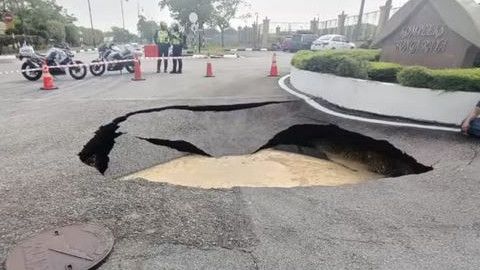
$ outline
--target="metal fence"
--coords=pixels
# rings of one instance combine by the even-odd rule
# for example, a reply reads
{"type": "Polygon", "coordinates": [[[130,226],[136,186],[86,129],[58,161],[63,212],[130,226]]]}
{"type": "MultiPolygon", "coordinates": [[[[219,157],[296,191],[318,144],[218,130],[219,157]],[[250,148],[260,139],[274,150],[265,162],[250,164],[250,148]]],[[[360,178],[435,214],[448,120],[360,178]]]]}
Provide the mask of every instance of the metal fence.
{"type": "MultiPolygon", "coordinates": [[[[338,19],[333,19],[320,21],[315,19],[311,22],[271,22],[269,32],[271,34],[279,32],[285,34],[292,34],[298,31],[309,31],[314,32],[320,35],[339,33],[339,20],[338,19]]],[[[377,29],[380,21],[381,11],[379,10],[364,13],[362,19],[362,23],[360,27],[359,32],[357,35],[355,33],[358,21],[358,15],[354,15],[346,16],[344,25],[343,34],[352,40],[360,41],[365,41],[374,39],[374,38],[377,33],[377,29]]],[[[397,7],[393,7],[390,12],[390,17],[394,15],[408,0],[400,0],[395,2],[401,6],[397,7]]]]}
{"type": "Polygon", "coordinates": [[[305,31],[310,30],[310,23],[298,22],[272,22],[270,23],[271,27],[269,29],[270,34],[271,33],[276,33],[277,29],[281,32],[288,32],[305,31]]]}

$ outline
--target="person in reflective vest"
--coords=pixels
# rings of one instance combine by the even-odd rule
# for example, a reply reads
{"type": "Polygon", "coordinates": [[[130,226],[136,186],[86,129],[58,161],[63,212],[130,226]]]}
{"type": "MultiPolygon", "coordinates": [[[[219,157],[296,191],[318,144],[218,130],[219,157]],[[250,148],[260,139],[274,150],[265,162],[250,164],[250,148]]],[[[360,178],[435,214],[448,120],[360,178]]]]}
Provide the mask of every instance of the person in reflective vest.
{"type": "Polygon", "coordinates": [[[174,24],[171,29],[170,34],[170,43],[172,44],[173,48],[172,54],[173,58],[173,70],[169,73],[176,74],[181,74],[182,72],[183,65],[183,61],[180,57],[182,56],[183,42],[184,40],[183,35],[180,31],[179,25],[178,24],[174,24]]]}
{"type": "Polygon", "coordinates": [[[168,65],[168,60],[170,44],[170,34],[168,30],[168,26],[164,22],[160,22],[160,29],[156,31],[154,38],[156,45],[157,43],[158,51],[158,56],[160,57],[157,62],[157,73],[161,73],[161,68],[162,58],[164,58],[164,72],[167,73],[168,65]]]}

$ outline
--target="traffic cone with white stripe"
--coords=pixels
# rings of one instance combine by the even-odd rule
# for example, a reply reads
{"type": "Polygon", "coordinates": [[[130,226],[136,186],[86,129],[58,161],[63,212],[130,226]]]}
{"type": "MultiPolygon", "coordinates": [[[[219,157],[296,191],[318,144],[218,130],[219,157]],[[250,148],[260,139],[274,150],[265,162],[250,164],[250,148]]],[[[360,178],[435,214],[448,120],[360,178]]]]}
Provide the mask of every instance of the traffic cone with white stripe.
{"type": "Polygon", "coordinates": [[[208,61],[207,63],[207,67],[206,76],[204,76],[208,78],[211,77],[215,77],[213,73],[213,69],[212,65],[210,61],[208,61]]]}
{"type": "Polygon", "coordinates": [[[143,81],[146,79],[142,78],[141,64],[137,54],[135,57],[134,64],[134,78],[131,79],[134,81],[143,81]]]}
{"type": "Polygon", "coordinates": [[[276,53],[274,53],[272,59],[272,63],[269,77],[277,77],[279,76],[278,65],[277,67],[276,53]]]}
{"type": "Polygon", "coordinates": [[[44,63],[42,67],[43,76],[42,74],[43,80],[43,88],[42,86],[41,90],[55,90],[59,88],[55,86],[53,76],[50,74],[48,65],[46,64],[48,63],[44,63]]]}

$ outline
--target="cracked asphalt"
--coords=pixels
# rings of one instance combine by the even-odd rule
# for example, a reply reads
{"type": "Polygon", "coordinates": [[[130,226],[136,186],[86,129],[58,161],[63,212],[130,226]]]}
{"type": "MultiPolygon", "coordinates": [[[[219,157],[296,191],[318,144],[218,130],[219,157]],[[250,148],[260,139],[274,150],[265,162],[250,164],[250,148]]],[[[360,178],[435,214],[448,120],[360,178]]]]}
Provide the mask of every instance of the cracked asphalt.
{"type": "MultiPolygon", "coordinates": [[[[104,77],[77,81],[64,77],[56,81],[61,90],[41,93],[39,83],[30,83],[15,75],[0,78],[0,262],[4,261],[9,250],[19,241],[42,230],[82,222],[91,222],[109,227],[115,235],[114,251],[99,270],[133,269],[478,269],[480,265],[480,165],[478,141],[457,134],[371,125],[334,118],[317,111],[279,88],[276,79],[266,78],[271,54],[251,52],[243,54],[244,58],[213,60],[216,78],[204,79],[205,60],[186,60],[185,74],[177,76],[147,72],[145,82],[132,82],[129,75],[110,74],[104,77]],[[229,190],[205,190],[141,181],[119,181],[118,177],[185,155],[173,149],[154,145],[138,138],[156,138],[187,141],[214,155],[246,154],[259,148],[281,131],[298,124],[330,124],[380,140],[385,140],[434,170],[425,174],[383,179],[355,186],[294,188],[236,188],[229,190]],[[120,125],[119,132],[125,133],[116,140],[105,176],[80,161],[78,154],[100,126],[110,123],[113,119],[134,111],[177,105],[227,105],[271,101],[292,101],[232,112],[194,112],[173,110],[133,116],[120,125]]],[[[279,54],[279,66],[283,73],[288,73],[290,54],[279,54]]],[[[20,63],[0,63],[0,69],[18,67],[20,63]]],[[[155,63],[144,63],[144,71],[152,71],[155,63]]],[[[85,61],[90,55],[79,55],[85,61]]]]}

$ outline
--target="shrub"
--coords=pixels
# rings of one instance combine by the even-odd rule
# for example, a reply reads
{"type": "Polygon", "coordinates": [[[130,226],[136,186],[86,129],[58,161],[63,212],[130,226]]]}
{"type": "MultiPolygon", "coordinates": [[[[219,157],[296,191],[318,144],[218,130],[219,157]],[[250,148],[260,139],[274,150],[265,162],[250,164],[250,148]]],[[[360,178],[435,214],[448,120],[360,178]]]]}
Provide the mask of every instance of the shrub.
{"type": "Polygon", "coordinates": [[[309,61],[314,54],[314,52],[310,51],[300,51],[296,53],[292,59],[291,64],[296,67],[300,69],[306,69],[306,65],[307,61],[309,61]]]}
{"type": "Polygon", "coordinates": [[[450,91],[461,91],[476,92],[480,92],[480,68],[474,68],[472,69],[454,69],[432,70],[431,74],[433,78],[429,85],[431,89],[442,89],[450,91]]]}
{"type": "Polygon", "coordinates": [[[380,50],[362,49],[355,49],[353,50],[340,50],[330,51],[320,52],[323,53],[330,54],[338,56],[345,56],[354,58],[359,60],[370,61],[379,61],[380,57],[380,50]]]}
{"type": "Polygon", "coordinates": [[[292,59],[291,64],[297,68],[302,69],[319,72],[319,63],[322,63],[324,61],[332,61],[336,59],[340,59],[342,57],[349,57],[354,58],[358,60],[369,61],[378,61],[380,57],[380,51],[378,50],[354,49],[356,50],[345,50],[323,51],[300,51],[296,53],[292,59]],[[327,59],[322,59],[326,57],[327,59]],[[309,62],[313,61],[313,63],[309,62]]]}
{"type": "Polygon", "coordinates": [[[446,69],[432,70],[422,67],[409,67],[398,73],[398,81],[405,86],[439,89],[450,91],[480,92],[480,68],[464,69],[446,69]]]}
{"type": "Polygon", "coordinates": [[[398,82],[404,86],[426,88],[430,88],[430,83],[432,82],[433,78],[430,72],[430,70],[424,67],[416,66],[412,67],[407,67],[398,73],[397,78],[398,82]]]}
{"type": "Polygon", "coordinates": [[[292,65],[298,68],[315,72],[329,73],[341,76],[359,78],[387,82],[398,82],[404,86],[447,90],[448,91],[459,91],[480,92],[480,68],[462,69],[444,69],[434,70],[419,66],[407,67],[392,63],[378,62],[380,55],[379,50],[341,50],[316,52],[308,51],[300,51],[292,58],[292,65]]]}
{"type": "Polygon", "coordinates": [[[366,65],[367,67],[367,63],[366,61],[360,60],[354,58],[344,57],[338,63],[336,67],[335,74],[340,76],[347,77],[359,78],[363,79],[367,79],[368,75],[366,65]]]}
{"type": "Polygon", "coordinates": [[[379,57],[379,50],[337,50],[335,51],[321,51],[317,52],[307,51],[300,51],[292,58],[292,65],[298,68],[315,72],[328,73],[340,75],[340,76],[351,77],[366,79],[368,77],[367,68],[367,61],[373,61],[379,57]]]}
{"type": "Polygon", "coordinates": [[[403,68],[404,67],[398,64],[383,62],[370,62],[368,68],[368,78],[372,80],[386,82],[393,82],[391,83],[397,82],[397,75],[403,68]]]}
{"type": "Polygon", "coordinates": [[[329,54],[324,54],[326,55],[315,55],[308,60],[305,66],[307,70],[316,72],[329,73],[335,73],[337,65],[338,65],[341,60],[342,57],[329,54]]]}

